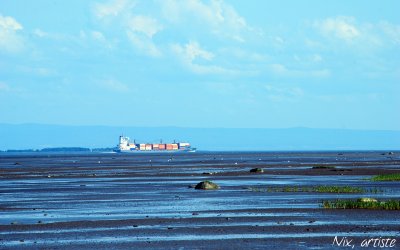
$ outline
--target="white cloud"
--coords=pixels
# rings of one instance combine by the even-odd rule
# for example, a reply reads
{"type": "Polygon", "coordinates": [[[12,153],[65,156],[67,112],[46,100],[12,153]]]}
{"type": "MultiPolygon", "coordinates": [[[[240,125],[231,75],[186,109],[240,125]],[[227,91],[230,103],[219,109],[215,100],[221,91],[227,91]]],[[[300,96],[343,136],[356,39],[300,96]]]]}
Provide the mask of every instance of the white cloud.
{"type": "Polygon", "coordinates": [[[0,81],[0,94],[11,94],[22,95],[27,93],[26,89],[20,87],[14,86],[10,86],[10,84],[5,82],[0,81]]]}
{"type": "Polygon", "coordinates": [[[383,95],[379,93],[359,93],[355,94],[336,94],[318,95],[310,96],[310,98],[314,99],[320,102],[333,103],[359,103],[367,101],[370,102],[376,102],[376,103],[380,102],[384,99],[384,95],[383,95]]]}
{"type": "MultiPolygon", "coordinates": [[[[192,33],[198,33],[206,41],[217,38],[225,44],[230,42],[236,43],[237,42],[241,43],[246,42],[246,39],[252,39],[250,34],[254,34],[258,32],[248,25],[243,17],[239,15],[235,9],[230,5],[221,0],[212,0],[208,1],[196,0],[187,0],[183,1],[175,0],[132,1],[126,0],[110,0],[106,2],[93,4],[93,12],[104,29],[102,31],[109,39],[111,34],[125,34],[127,39],[139,53],[145,54],[152,57],[159,57],[168,53],[166,44],[162,44],[163,38],[155,40],[155,36],[163,32],[171,38],[174,31],[180,41],[173,42],[169,41],[168,43],[182,44],[182,41],[193,39],[192,33]]],[[[198,59],[209,60],[214,56],[212,54],[200,52],[197,47],[190,48],[196,44],[188,44],[180,46],[185,53],[180,53],[181,57],[188,61],[187,56],[194,56],[198,59]]],[[[208,66],[206,70],[199,64],[193,64],[192,69],[197,71],[221,71],[223,67],[213,66],[208,66]]],[[[176,46],[172,46],[175,47],[175,52],[179,51],[176,46]]]]}
{"type": "Polygon", "coordinates": [[[201,49],[198,43],[192,41],[185,45],[184,51],[185,49],[185,54],[190,61],[192,61],[196,59],[197,57],[202,58],[206,60],[212,60],[214,56],[214,54],[208,51],[201,49]]]}
{"type": "Polygon", "coordinates": [[[59,42],[67,42],[78,43],[87,38],[86,32],[81,30],[79,34],[80,35],[76,35],[65,33],[59,32],[61,33],[50,32],[42,31],[44,30],[38,28],[32,31],[32,33],[37,37],[41,39],[45,39],[52,40],[59,42]]]}
{"type": "Polygon", "coordinates": [[[57,73],[53,70],[49,68],[43,67],[34,67],[32,68],[27,68],[25,69],[26,71],[27,72],[40,76],[44,77],[53,76],[57,73]]]}
{"type": "Polygon", "coordinates": [[[162,10],[166,19],[173,23],[182,23],[186,24],[189,22],[197,21],[200,26],[196,25],[200,28],[205,28],[213,33],[213,34],[239,42],[245,42],[246,40],[247,33],[255,31],[255,30],[247,24],[245,19],[237,13],[233,7],[220,0],[212,0],[206,3],[202,1],[198,0],[178,1],[180,0],[168,0],[166,1],[159,1],[162,7],[162,10]]]}
{"type": "Polygon", "coordinates": [[[127,39],[134,47],[140,53],[154,57],[158,57],[163,54],[153,40],[153,36],[162,30],[163,26],[157,19],[147,15],[137,14],[134,8],[136,5],[136,1],[126,0],[113,0],[106,3],[98,4],[94,5],[94,12],[97,18],[103,23],[110,24],[105,28],[109,28],[108,32],[111,33],[114,31],[120,31],[125,34],[127,39]]]}
{"type": "Polygon", "coordinates": [[[267,55],[263,54],[241,48],[235,47],[227,47],[217,50],[224,56],[228,58],[229,57],[234,57],[233,61],[234,60],[240,60],[241,62],[252,63],[256,63],[264,61],[268,59],[270,57],[267,55]]]}
{"type": "Polygon", "coordinates": [[[94,39],[102,42],[105,41],[105,37],[104,36],[101,32],[97,31],[92,31],[91,34],[94,39]]]}
{"type": "Polygon", "coordinates": [[[162,53],[154,43],[151,38],[148,37],[143,35],[136,32],[127,31],[126,33],[130,41],[135,48],[141,52],[147,55],[154,57],[158,57],[162,55],[162,53]]]}
{"type": "MultiPolygon", "coordinates": [[[[78,49],[88,50],[86,49],[100,46],[102,48],[111,49],[115,48],[117,42],[115,40],[106,38],[103,33],[97,30],[80,30],[79,33],[52,32],[48,32],[43,30],[39,28],[37,28],[32,31],[32,34],[36,37],[35,42],[39,43],[52,44],[57,44],[56,49],[65,54],[72,55],[76,55],[82,52],[78,52],[78,49]]],[[[93,50],[95,52],[100,53],[104,50],[93,50]]],[[[40,49],[39,51],[44,49],[40,49]]]]}
{"type": "Polygon", "coordinates": [[[378,53],[383,50],[388,50],[394,48],[400,44],[400,26],[386,21],[382,21],[374,23],[368,22],[357,22],[354,17],[333,17],[315,21],[311,25],[327,39],[318,41],[306,40],[306,45],[318,49],[345,48],[349,45],[351,45],[352,53],[359,53],[365,55],[370,55],[373,53],[378,53]]]}
{"type": "Polygon", "coordinates": [[[19,31],[23,29],[22,25],[15,20],[14,18],[0,15],[0,50],[13,53],[18,52],[23,49],[24,45],[24,43],[23,39],[19,33],[19,31]]]}
{"type": "Polygon", "coordinates": [[[268,65],[268,67],[269,71],[276,75],[284,77],[311,77],[318,78],[329,77],[331,73],[328,69],[308,70],[304,70],[290,69],[285,66],[286,65],[275,63],[277,64],[272,64],[268,65]]]}
{"type": "Polygon", "coordinates": [[[189,66],[193,72],[197,73],[198,74],[235,74],[236,72],[232,70],[226,69],[222,67],[215,65],[203,65],[191,63],[189,66]]]}
{"type": "Polygon", "coordinates": [[[269,69],[273,72],[277,74],[285,74],[290,71],[283,65],[281,64],[271,64],[270,66],[269,64],[269,69]]]}
{"type": "Polygon", "coordinates": [[[329,18],[325,19],[314,22],[314,27],[318,29],[323,35],[330,37],[334,37],[345,41],[350,42],[359,37],[361,34],[360,30],[356,27],[355,23],[355,19],[352,17],[347,17],[339,16],[341,17],[329,18]]]}
{"type": "MultiPolygon", "coordinates": [[[[93,30],[95,31],[93,31],[90,32],[90,37],[95,41],[104,47],[108,49],[113,49],[115,45],[115,41],[110,41],[107,39],[106,38],[102,32],[93,30]]],[[[86,38],[86,34],[87,33],[83,32],[84,38],[86,38]]]]}
{"type": "Polygon", "coordinates": [[[203,58],[207,60],[211,60],[214,55],[212,53],[205,50],[201,49],[198,43],[193,41],[192,41],[187,44],[183,46],[176,44],[172,45],[172,51],[176,53],[180,58],[187,62],[191,62],[198,57],[203,58]]]}
{"type": "Polygon", "coordinates": [[[265,85],[264,88],[266,90],[267,94],[267,98],[272,101],[295,101],[303,96],[304,96],[304,90],[298,87],[276,87],[272,85],[265,85]]]}
{"type": "Polygon", "coordinates": [[[109,17],[116,17],[128,9],[132,8],[135,4],[135,2],[130,0],[111,0],[106,3],[98,3],[94,5],[94,12],[96,16],[100,19],[106,18],[109,17]]]}
{"type": "Polygon", "coordinates": [[[193,72],[199,74],[233,74],[236,72],[216,65],[209,64],[213,59],[215,55],[213,53],[201,48],[199,44],[194,41],[190,41],[189,43],[183,46],[178,44],[171,45],[172,50],[178,57],[184,65],[188,68],[193,72]]]}
{"type": "Polygon", "coordinates": [[[128,25],[131,31],[136,32],[143,33],[150,38],[152,38],[157,32],[161,31],[163,27],[162,26],[157,20],[151,17],[139,15],[135,16],[133,16],[129,21],[128,25]]]}
{"type": "Polygon", "coordinates": [[[5,83],[0,81],[0,93],[3,92],[10,91],[10,86],[9,88],[8,84],[5,83]]]}
{"type": "Polygon", "coordinates": [[[99,85],[104,88],[115,92],[121,92],[121,93],[130,91],[129,87],[125,84],[124,84],[119,81],[112,78],[107,78],[109,79],[106,79],[99,81],[99,85]]]}
{"type": "Polygon", "coordinates": [[[285,44],[285,40],[281,37],[279,36],[277,36],[273,38],[273,40],[275,44],[275,45],[279,46],[283,46],[285,44]]]}
{"type": "MultiPolygon", "coordinates": [[[[62,41],[69,40],[78,40],[78,38],[78,37],[64,33],[52,33],[44,31],[41,29],[38,28],[34,30],[33,31],[32,33],[39,38],[54,40],[62,41]]],[[[85,38],[86,34],[84,31],[80,31],[80,36],[79,38],[85,38]]]]}
{"type": "Polygon", "coordinates": [[[293,57],[296,62],[304,65],[305,64],[314,63],[314,64],[322,62],[323,60],[322,56],[320,54],[316,54],[300,56],[296,54],[293,57]]]}
{"type": "Polygon", "coordinates": [[[35,29],[33,32],[33,34],[37,36],[38,37],[43,38],[48,36],[48,33],[43,31],[44,30],[39,29],[35,29]]]}
{"type": "Polygon", "coordinates": [[[400,25],[394,25],[390,23],[386,22],[382,22],[377,26],[382,29],[384,33],[388,36],[391,41],[396,44],[400,44],[400,25]]]}
{"type": "Polygon", "coordinates": [[[20,30],[23,28],[21,24],[17,22],[14,18],[5,16],[5,17],[0,15],[0,29],[5,30],[9,30],[13,31],[20,30]]]}
{"type": "Polygon", "coordinates": [[[318,54],[315,54],[311,56],[311,59],[312,61],[318,63],[316,62],[321,62],[323,60],[322,56],[318,54]]]}
{"type": "Polygon", "coordinates": [[[152,38],[156,34],[163,29],[163,26],[154,18],[147,16],[140,15],[136,15],[129,18],[129,20],[126,24],[126,33],[129,39],[134,46],[141,52],[150,56],[154,57],[158,57],[162,55],[161,50],[157,47],[152,38]]]}
{"type": "Polygon", "coordinates": [[[237,84],[233,84],[232,82],[207,82],[203,84],[205,85],[206,89],[213,93],[220,95],[232,95],[236,93],[238,86],[237,84]]]}

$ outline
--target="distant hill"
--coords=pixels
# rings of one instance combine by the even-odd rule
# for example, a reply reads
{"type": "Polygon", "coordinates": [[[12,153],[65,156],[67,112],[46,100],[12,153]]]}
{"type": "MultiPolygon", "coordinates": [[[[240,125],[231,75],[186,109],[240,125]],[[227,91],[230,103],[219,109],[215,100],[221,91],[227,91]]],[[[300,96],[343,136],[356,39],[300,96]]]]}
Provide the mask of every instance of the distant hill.
{"type": "Polygon", "coordinates": [[[323,129],[301,128],[278,129],[212,128],[145,127],[122,127],[100,126],[72,126],[29,124],[14,125],[10,124],[0,124],[0,150],[15,149],[39,149],[57,147],[75,147],[98,148],[113,147],[117,144],[119,135],[123,134],[139,142],[158,142],[161,138],[165,142],[171,142],[175,139],[179,141],[187,141],[200,150],[400,150],[400,131],[357,130],[337,129],[323,129]]]}

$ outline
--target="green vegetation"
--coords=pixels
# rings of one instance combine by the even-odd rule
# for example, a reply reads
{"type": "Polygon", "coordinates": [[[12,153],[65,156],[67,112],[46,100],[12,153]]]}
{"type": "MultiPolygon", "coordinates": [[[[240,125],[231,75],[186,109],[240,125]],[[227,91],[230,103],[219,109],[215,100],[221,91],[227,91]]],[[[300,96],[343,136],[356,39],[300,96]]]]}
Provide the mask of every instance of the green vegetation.
{"type": "Polygon", "coordinates": [[[363,199],[353,200],[345,200],[327,201],[323,201],[322,206],[327,209],[370,209],[391,210],[400,210],[400,200],[377,201],[377,200],[370,198],[361,198],[363,199]]]}
{"type": "Polygon", "coordinates": [[[386,174],[374,176],[374,177],[370,179],[373,181],[400,181],[400,173],[396,173],[392,174],[386,174]]]}
{"type": "Polygon", "coordinates": [[[311,168],[313,169],[335,169],[336,167],[335,166],[321,165],[316,165],[311,168]]]}
{"type": "Polygon", "coordinates": [[[363,193],[364,191],[363,189],[358,187],[342,186],[317,186],[319,187],[315,187],[315,191],[321,193],[363,193]]]}
{"type": "Polygon", "coordinates": [[[377,188],[370,189],[366,189],[358,187],[342,186],[319,186],[307,187],[289,186],[285,186],[283,187],[271,187],[263,188],[253,187],[249,187],[248,189],[254,192],[304,192],[327,193],[379,193],[383,191],[377,189],[377,188]]]}

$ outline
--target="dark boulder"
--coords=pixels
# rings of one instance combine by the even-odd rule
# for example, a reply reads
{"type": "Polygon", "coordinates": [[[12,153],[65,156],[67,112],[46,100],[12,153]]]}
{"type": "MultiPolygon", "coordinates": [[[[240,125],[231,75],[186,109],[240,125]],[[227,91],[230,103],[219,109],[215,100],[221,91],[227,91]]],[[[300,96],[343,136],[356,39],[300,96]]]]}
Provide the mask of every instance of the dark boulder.
{"type": "Polygon", "coordinates": [[[252,173],[262,173],[265,171],[261,168],[254,168],[249,171],[252,173]]]}
{"type": "Polygon", "coordinates": [[[195,189],[212,190],[219,189],[219,186],[216,184],[210,181],[205,181],[198,183],[195,187],[195,189]]]}

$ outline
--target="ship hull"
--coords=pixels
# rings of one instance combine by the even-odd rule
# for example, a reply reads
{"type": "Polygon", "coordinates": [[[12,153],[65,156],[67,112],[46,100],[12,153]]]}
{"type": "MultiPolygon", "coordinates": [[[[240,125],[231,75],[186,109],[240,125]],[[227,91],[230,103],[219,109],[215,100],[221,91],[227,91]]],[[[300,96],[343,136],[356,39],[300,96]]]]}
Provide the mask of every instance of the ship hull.
{"type": "Polygon", "coordinates": [[[172,153],[191,152],[195,152],[196,148],[191,147],[190,143],[186,142],[182,142],[164,143],[138,143],[130,141],[129,137],[121,135],[119,138],[119,143],[114,151],[120,153],[172,153]]]}

